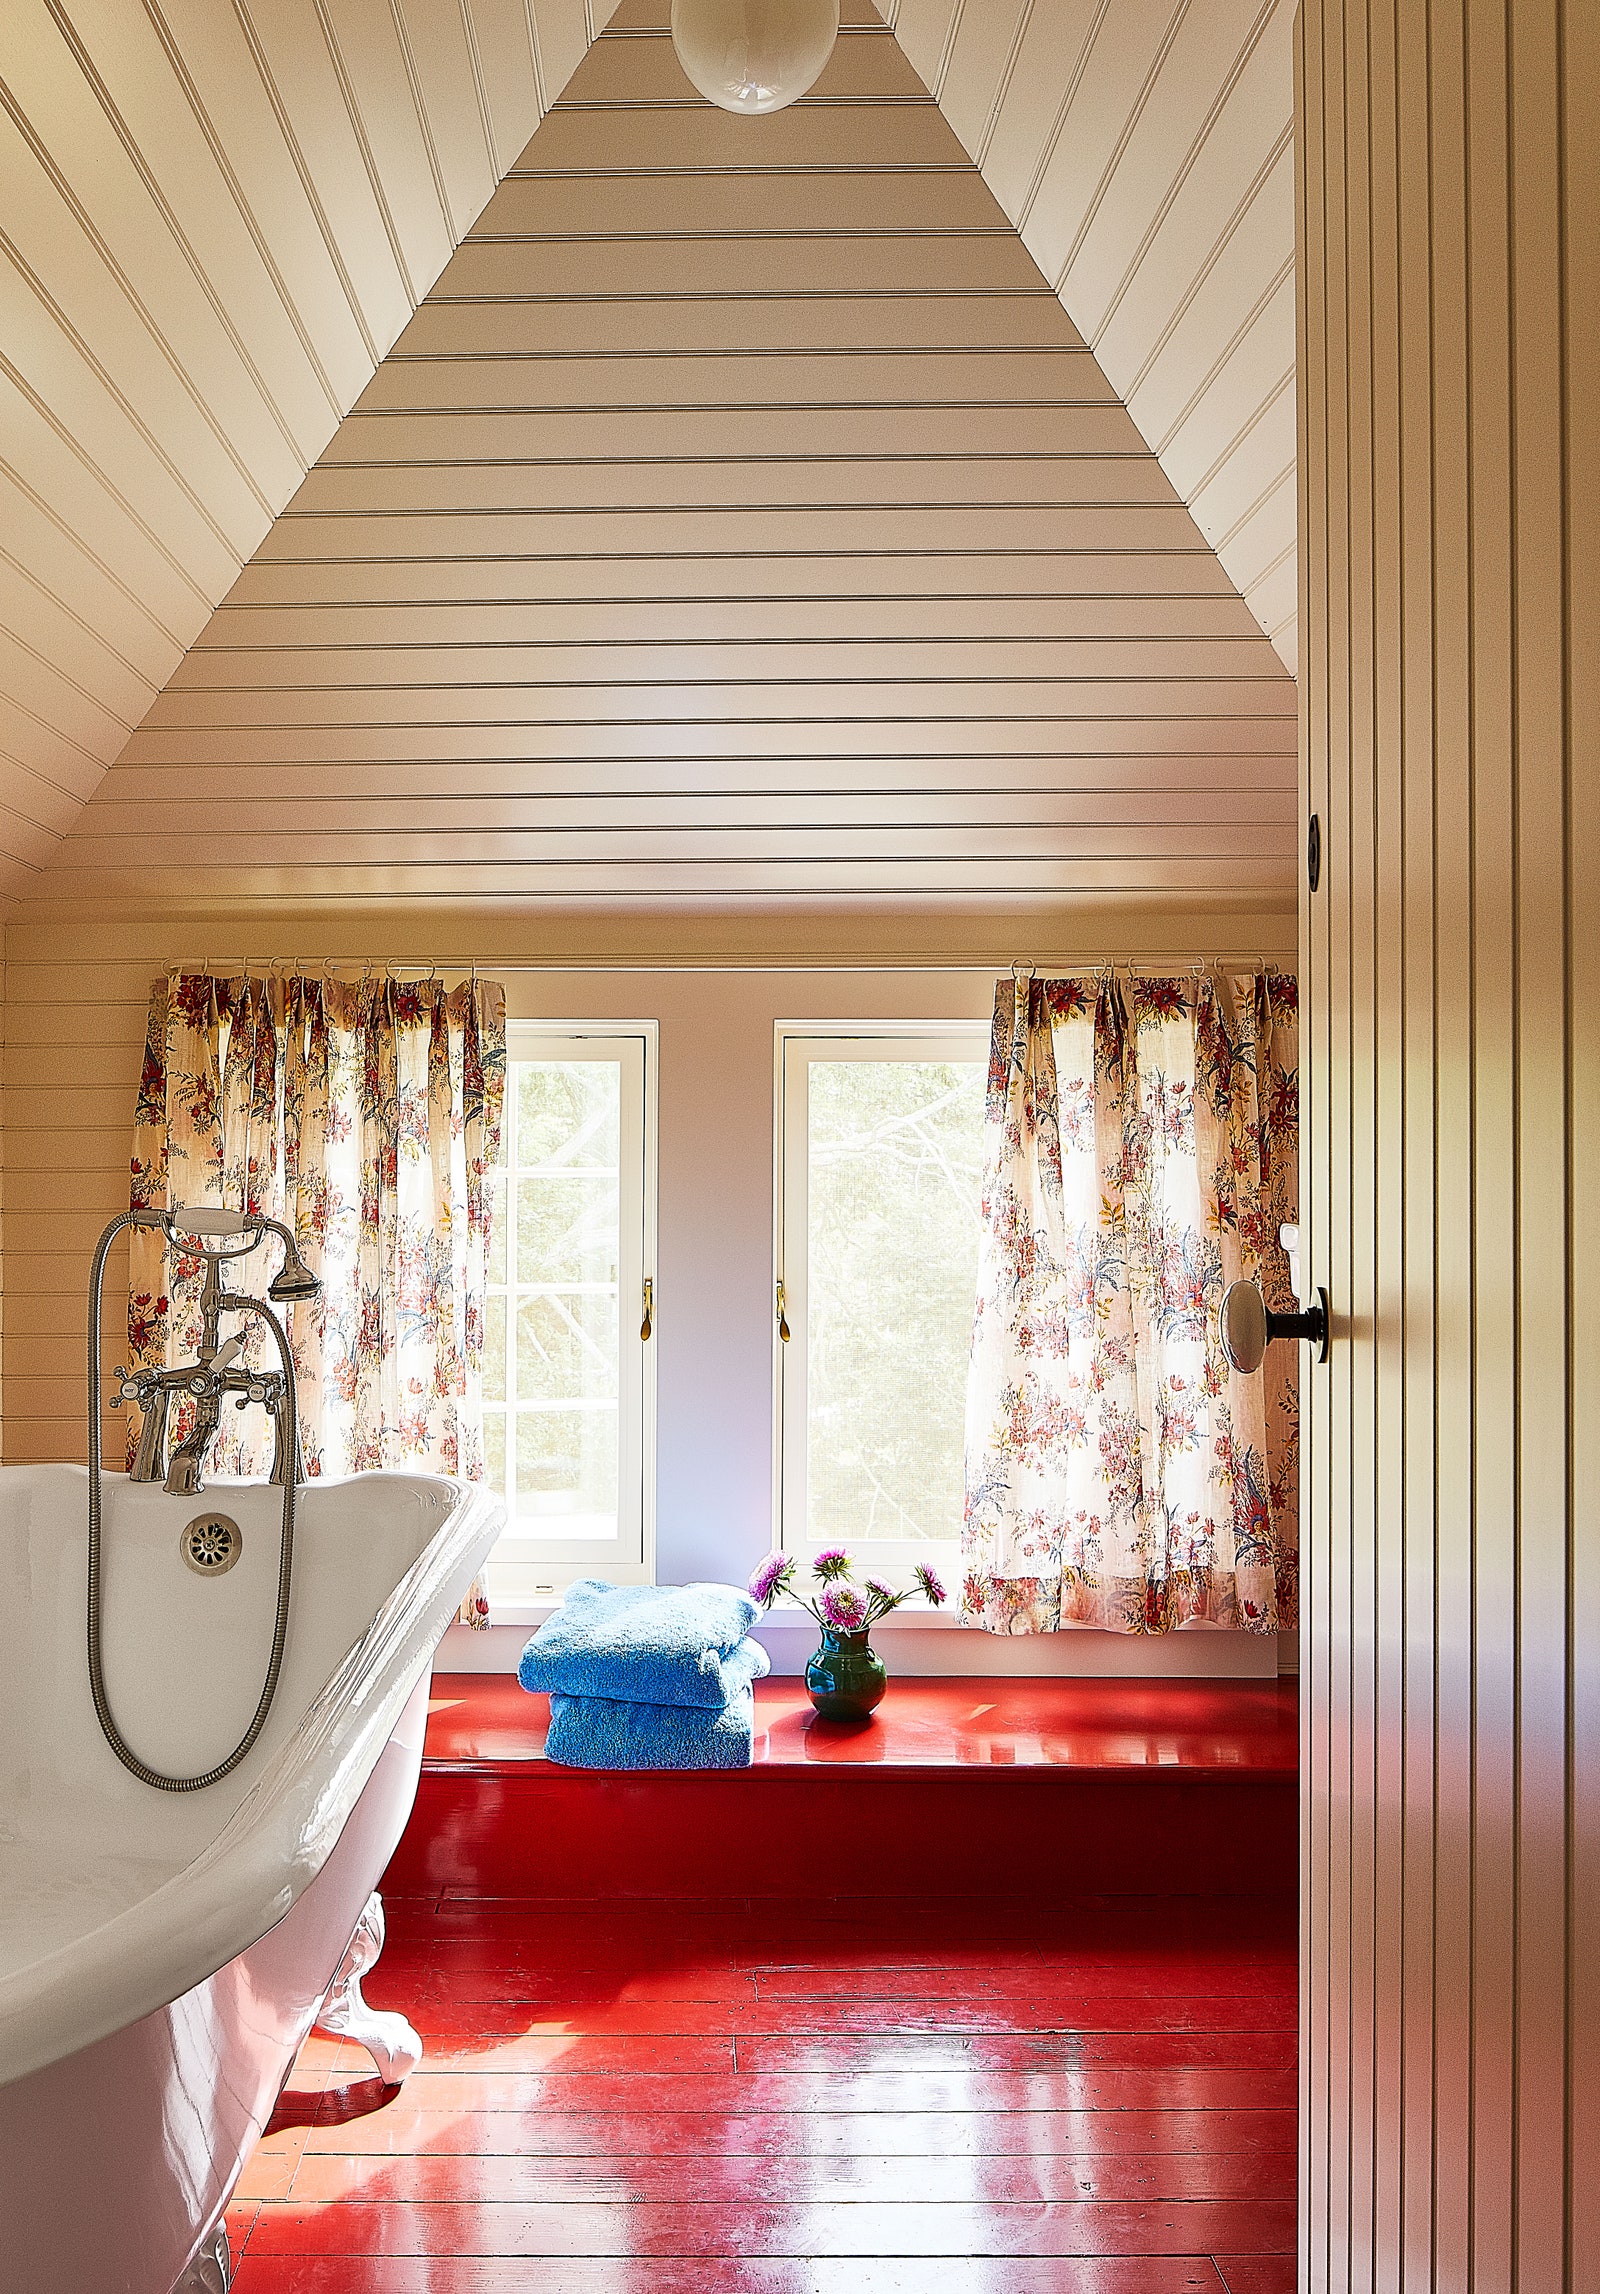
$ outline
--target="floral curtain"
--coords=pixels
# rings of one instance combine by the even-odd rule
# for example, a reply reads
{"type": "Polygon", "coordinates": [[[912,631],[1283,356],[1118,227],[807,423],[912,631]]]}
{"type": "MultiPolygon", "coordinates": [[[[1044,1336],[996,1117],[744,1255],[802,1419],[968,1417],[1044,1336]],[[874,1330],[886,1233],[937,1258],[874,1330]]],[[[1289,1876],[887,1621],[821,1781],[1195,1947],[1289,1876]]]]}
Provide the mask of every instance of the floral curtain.
{"type": "MultiPolygon", "coordinates": [[[[281,1218],[324,1287],[319,1301],[294,1306],[290,1319],[307,1475],[401,1467],[483,1478],[482,1369],[491,1166],[498,1160],[505,1068],[504,989],[478,979],[447,992],[436,980],[257,978],[174,972],[153,984],[133,1144],[131,1206],[224,1205],[281,1218]]],[[[128,1337],[135,1366],[164,1365],[193,1354],[199,1335],[200,1259],[172,1259],[149,1230],[132,1230],[128,1337]]],[[[227,1411],[214,1457],[221,1473],[261,1474],[270,1464],[270,1428],[264,1410],[227,1411]]],[[[270,1245],[232,1266],[232,1286],[262,1295],[280,1257],[270,1245]]],[[[246,1360],[266,1362],[265,1334],[252,1320],[246,1360]]],[[[462,1612],[471,1623],[487,1621],[477,1587],[462,1612]]],[[[139,1432],[136,1411],[128,1432],[130,1462],[139,1432]]]]}
{"type": "Polygon", "coordinates": [[[963,1616],[991,1631],[1022,1634],[1078,1624],[1149,1634],[1197,1622],[1264,1633],[1297,1622],[1298,1366],[1292,1348],[1272,1346],[1260,1375],[1232,1373],[1217,1340],[1217,1304],[1232,1279],[1255,1275],[1275,1308],[1293,1304],[1278,1226],[1297,1217],[1297,983],[1272,972],[1000,980],[989,1071],[978,1298],[968,1387],[963,1616]]]}

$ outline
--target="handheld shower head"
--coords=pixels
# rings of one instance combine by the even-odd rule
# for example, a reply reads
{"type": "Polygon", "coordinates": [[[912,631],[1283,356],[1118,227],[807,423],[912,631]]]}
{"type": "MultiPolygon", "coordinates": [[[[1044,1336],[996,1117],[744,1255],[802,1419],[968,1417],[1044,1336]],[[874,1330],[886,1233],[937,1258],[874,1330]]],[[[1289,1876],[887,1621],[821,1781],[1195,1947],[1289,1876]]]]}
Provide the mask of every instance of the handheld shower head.
{"type": "Polygon", "coordinates": [[[321,1296],[322,1282],[306,1265],[291,1229],[280,1220],[262,1214],[210,1206],[180,1206],[159,1214],[137,1214],[141,1221],[159,1220],[173,1246],[190,1250],[196,1238],[207,1261],[240,1257],[256,1249],[265,1234],[277,1235],[284,1248],[283,1264],[268,1286],[268,1298],[279,1305],[311,1300],[321,1296]],[[227,1240],[245,1238],[234,1249],[224,1247],[227,1240]]]}
{"type": "Polygon", "coordinates": [[[275,1303],[290,1303],[315,1299],[320,1296],[322,1288],[321,1280],[309,1269],[295,1244],[286,1239],[284,1263],[268,1285],[268,1298],[275,1303]]]}

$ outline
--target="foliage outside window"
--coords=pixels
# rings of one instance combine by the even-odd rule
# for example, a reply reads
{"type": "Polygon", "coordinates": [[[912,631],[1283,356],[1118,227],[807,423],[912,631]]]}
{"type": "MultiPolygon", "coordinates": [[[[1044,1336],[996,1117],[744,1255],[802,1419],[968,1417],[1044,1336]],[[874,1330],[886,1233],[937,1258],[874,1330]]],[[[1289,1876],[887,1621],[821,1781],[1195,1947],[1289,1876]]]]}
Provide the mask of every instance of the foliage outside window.
{"type": "Polygon", "coordinates": [[[840,1540],[886,1563],[957,1542],[961,1525],[965,1393],[978,1253],[986,1046],[982,1026],[785,1031],[780,1038],[779,1255],[790,1341],[779,1346],[779,1497],[783,1546],[798,1554],[840,1540]]]}

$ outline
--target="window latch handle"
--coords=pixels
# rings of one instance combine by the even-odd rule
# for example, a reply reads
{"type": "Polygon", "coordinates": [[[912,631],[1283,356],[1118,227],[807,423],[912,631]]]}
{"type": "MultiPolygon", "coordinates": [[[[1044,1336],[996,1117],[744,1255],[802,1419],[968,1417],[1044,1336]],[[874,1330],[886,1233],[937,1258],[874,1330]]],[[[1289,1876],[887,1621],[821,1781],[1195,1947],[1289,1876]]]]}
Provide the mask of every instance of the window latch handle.
{"type": "Polygon", "coordinates": [[[791,1338],[791,1331],[786,1316],[786,1299],[784,1282],[780,1279],[776,1282],[775,1297],[778,1336],[781,1342],[788,1343],[791,1338]]]}
{"type": "Polygon", "coordinates": [[[653,1331],[654,1303],[654,1291],[653,1278],[645,1277],[643,1285],[643,1312],[640,1330],[640,1341],[649,1341],[653,1331]]]}

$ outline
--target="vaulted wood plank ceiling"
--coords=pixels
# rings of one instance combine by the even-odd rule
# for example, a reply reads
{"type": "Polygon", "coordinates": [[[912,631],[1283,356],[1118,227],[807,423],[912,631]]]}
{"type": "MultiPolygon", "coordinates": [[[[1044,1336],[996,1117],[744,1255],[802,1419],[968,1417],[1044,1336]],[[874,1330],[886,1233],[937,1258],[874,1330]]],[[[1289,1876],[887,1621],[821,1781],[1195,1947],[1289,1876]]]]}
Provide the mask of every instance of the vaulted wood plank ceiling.
{"type": "Polygon", "coordinates": [[[892,16],[898,38],[1224,564],[1292,671],[1296,656],[1296,503],[1292,0],[917,0],[899,0],[892,16]]]}
{"type": "MultiPolygon", "coordinates": [[[[664,0],[628,0],[131,740],[84,719],[84,794],[95,749],[122,754],[40,886],[49,898],[659,898],[848,893],[986,896],[1085,888],[1281,894],[1291,880],[1293,688],[1237,591],[901,50],[864,7],[812,99],[773,120],[731,121],[695,100],[670,53],[664,0]]],[[[956,63],[991,16],[982,62],[1009,43],[977,144],[1016,162],[1003,99],[1029,55],[1027,11],[971,0],[947,23],[936,78],[950,118],[984,73],[956,63]]],[[[1184,190],[1204,171],[1193,158],[1140,195],[1184,224],[1200,277],[1147,369],[1193,352],[1182,326],[1197,307],[1225,334],[1215,211],[1184,190]]],[[[1076,239],[1162,242],[1116,179],[1163,74],[1197,61],[1168,37],[1076,239]]],[[[1269,9],[1242,51],[1214,41],[1211,74],[1232,88],[1276,24],[1269,9]]],[[[1228,429],[1227,390],[1191,391],[1190,424],[1228,429]]],[[[105,670],[86,648],[108,615],[78,619],[84,702],[105,670]]],[[[1081,39],[1071,101],[1106,105],[1081,39]]],[[[1219,464],[1272,462],[1247,422],[1219,464]]],[[[1137,249],[1113,303],[1139,304],[1137,249]]],[[[195,558],[176,533],[167,554],[195,586],[195,558]]],[[[165,641],[174,655],[183,612],[167,597],[165,641]]],[[[203,572],[221,590],[225,550],[203,572]]]]}
{"type": "Polygon", "coordinates": [[[584,53],[611,0],[201,0],[8,0],[0,9],[0,903],[28,892],[78,810],[336,428],[584,53]]]}

